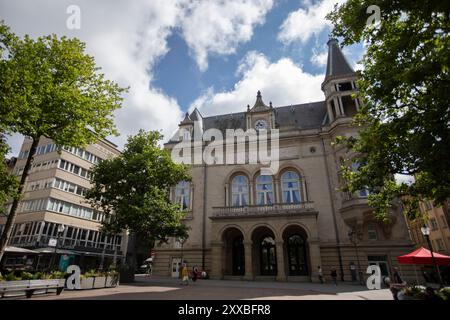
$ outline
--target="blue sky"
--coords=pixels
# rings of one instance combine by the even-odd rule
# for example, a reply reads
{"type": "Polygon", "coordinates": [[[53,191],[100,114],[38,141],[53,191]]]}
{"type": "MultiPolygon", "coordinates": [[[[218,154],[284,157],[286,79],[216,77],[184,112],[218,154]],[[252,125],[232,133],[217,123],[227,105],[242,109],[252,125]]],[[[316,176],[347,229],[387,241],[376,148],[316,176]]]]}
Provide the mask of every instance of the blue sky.
{"type": "MultiPolygon", "coordinates": [[[[254,103],[256,91],[261,89],[265,102],[273,101],[274,106],[316,101],[324,99],[320,87],[325,70],[326,44],[331,27],[323,17],[335,4],[344,0],[206,0],[202,1],[180,0],[136,0],[129,3],[124,1],[88,0],[37,0],[33,1],[19,0],[14,1],[0,0],[0,16],[18,35],[29,34],[34,37],[51,33],[77,37],[86,42],[88,52],[93,55],[107,77],[131,89],[125,97],[124,107],[116,115],[116,123],[122,136],[110,138],[122,147],[127,135],[136,133],[139,128],[150,130],[162,130],[166,137],[170,136],[186,111],[196,107],[205,115],[244,111],[246,105],[254,103]],[[71,13],[66,13],[69,5],[77,5],[80,10],[81,28],[76,30],[68,29],[66,22],[71,13]]],[[[364,51],[360,44],[344,50],[350,63],[355,66],[364,51]]],[[[21,137],[15,136],[9,140],[13,155],[17,153],[21,143],[21,137]]]]}

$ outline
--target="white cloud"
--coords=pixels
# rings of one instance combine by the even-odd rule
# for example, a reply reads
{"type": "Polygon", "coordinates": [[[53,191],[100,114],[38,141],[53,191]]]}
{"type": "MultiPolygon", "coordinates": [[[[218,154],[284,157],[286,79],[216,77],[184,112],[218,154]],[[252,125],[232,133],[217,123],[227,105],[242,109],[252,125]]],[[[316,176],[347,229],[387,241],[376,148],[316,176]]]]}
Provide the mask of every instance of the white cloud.
{"type": "MultiPolygon", "coordinates": [[[[17,1],[0,0],[1,18],[19,35],[29,34],[33,37],[54,33],[60,36],[78,37],[87,44],[87,52],[94,56],[106,77],[117,82],[122,86],[130,86],[130,90],[126,97],[123,108],[116,113],[116,121],[121,137],[110,139],[122,147],[127,135],[136,133],[139,128],[150,129],[161,129],[167,138],[175,130],[183,112],[175,99],[152,85],[154,65],[168,52],[167,39],[175,28],[181,28],[181,32],[193,53],[200,68],[206,70],[208,54],[226,55],[233,53],[239,44],[251,39],[254,25],[263,23],[265,14],[272,8],[272,0],[221,1],[157,0],[112,1],[102,0],[61,0],[57,2],[51,0],[17,1]],[[69,16],[66,12],[68,5],[78,5],[81,10],[81,30],[70,30],[66,28],[66,21],[69,16]]],[[[17,154],[20,147],[19,138],[9,140],[13,148],[12,154],[17,154]]]]}
{"type": "Polygon", "coordinates": [[[254,25],[263,24],[266,13],[273,7],[273,0],[212,0],[210,1],[195,1],[190,4],[182,22],[182,32],[185,39],[192,52],[199,67],[202,71],[206,70],[208,66],[208,54],[214,54],[226,55],[233,54],[240,43],[244,43],[250,40],[253,34],[254,25]]]}
{"type": "Polygon", "coordinates": [[[105,73],[107,78],[114,80],[122,86],[130,86],[130,90],[126,97],[123,108],[116,113],[116,123],[122,135],[118,138],[110,138],[121,146],[126,140],[126,136],[135,133],[139,128],[150,129],[162,129],[167,136],[176,126],[176,119],[181,117],[182,113],[175,99],[169,97],[151,86],[153,65],[168,52],[166,39],[171,32],[171,27],[177,24],[180,14],[180,5],[174,0],[169,1],[165,0],[147,1],[141,0],[129,2],[90,1],[86,0],[77,1],[71,0],[55,2],[50,0],[38,1],[0,1],[0,10],[5,21],[14,31],[22,35],[26,33],[34,37],[52,33],[79,38],[86,43],[88,53],[94,56],[98,65],[102,67],[101,72],[105,73]],[[71,3],[79,6],[81,10],[81,30],[70,30],[66,28],[66,19],[70,16],[66,13],[66,9],[71,3]]]}
{"type": "Polygon", "coordinates": [[[332,11],[335,3],[342,4],[347,0],[325,0],[319,1],[314,4],[312,4],[310,0],[303,0],[302,3],[305,8],[301,8],[296,11],[290,13],[281,26],[280,31],[278,35],[278,39],[285,44],[288,44],[298,40],[303,43],[309,40],[313,35],[317,35],[327,28],[331,26],[331,24],[325,17],[328,13],[332,11]]]}
{"type": "Polygon", "coordinates": [[[328,52],[327,51],[321,52],[320,53],[316,50],[313,50],[313,54],[311,57],[310,62],[319,67],[322,67],[327,65],[328,52]]]}
{"type": "Polygon", "coordinates": [[[300,103],[319,101],[325,99],[321,90],[321,84],[323,80],[323,74],[313,75],[306,72],[289,58],[283,58],[272,64],[263,54],[255,52],[249,52],[241,62],[237,69],[237,73],[241,78],[230,91],[216,92],[211,88],[191,104],[191,110],[196,106],[203,115],[211,115],[246,111],[247,104],[253,105],[255,101],[257,91],[261,90],[265,103],[273,102],[274,107],[300,103]]]}

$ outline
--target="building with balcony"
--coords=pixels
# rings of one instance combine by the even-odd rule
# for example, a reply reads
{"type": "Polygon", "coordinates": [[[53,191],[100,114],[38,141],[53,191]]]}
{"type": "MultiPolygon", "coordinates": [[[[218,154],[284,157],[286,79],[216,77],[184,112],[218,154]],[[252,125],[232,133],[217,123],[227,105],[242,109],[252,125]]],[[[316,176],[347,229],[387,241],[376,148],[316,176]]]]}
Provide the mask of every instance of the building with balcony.
{"type": "MultiPolygon", "coordinates": [[[[100,232],[101,221],[105,218],[102,213],[93,209],[84,197],[86,191],[90,186],[90,168],[99,161],[118,155],[117,146],[106,140],[101,140],[85,148],[59,147],[52,140],[42,137],[39,142],[29,175],[24,186],[23,198],[19,203],[16,220],[8,246],[18,248],[28,249],[32,251],[23,250],[26,254],[6,253],[2,260],[2,267],[7,268],[14,268],[18,266],[40,270],[45,270],[58,263],[79,265],[85,270],[108,265],[123,258],[126,253],[127,243],[127,234],[108,236],[100,232]]],[[[20,177],[26,162],[32,142],[30,138],[25,138],[12,173],[20,177]]],[[[0,217],[0,234],[4,226],[7,217],[0,217]]],[[[10,203],[6,205],[7,213],[11,207],[10,203]]]]}
{"type": "MultiPolygon", "coordinates": [[[[326,73],[322,88],[325,97],[323,101],[282,106],[264,102],[261,92],[257,93],[256,102],[239,113],[203,117],[197,109],[182,120],[176,133],[164,146],[173,153],[181,143],[188,146],[192,181],[181,183],[173,188],[170,196],[186,213],[185,222],[190,229],[188,240],[172,238],[169,243],[159,245],[155,250],[153,274],[178,276],[178,270],[182,261],[187,261],[189,268],[196,266],[207,271],[214,278],[232,278],[254,280],[262,278],[283,281],[318,281],[318,266],[322,267],[325,277],[329,277],[331,270],[335,268],[343,280],[357,280],[359,270],[364,275],[369,264],[378,264],[386,277],[397,264],[396,257],[413,249],[406,222],[399,207],[393,206],[389,224],[373,219],[372,210],[368,205],[366,189],[351,195],[340,192],[340,159],[346,156],[346,149],[331,145],[337,136],[358,136],[358,128],[350,125],[362,102],[352,95],[358,91],[355,82],[357,75],[344,56],[336,40],[330,40],[326,73]],[[228,129],[273,133],[278,129],[279,168],[274,174],[267,174],[260,163],[227,161],[217,151],[224,148],[224,143],[205,135],[212,130],[216,133],[225,135],[228,129]],[[213,162],[195,160],[197,150],[206,150],[213,139],[217,148],[211,151],[213,162]],[[199,143],[198,137],[204,137],[199,143]]],[[[251,158],[250,141],[237,142],[232,138],[233,151],[244,145],[243,159],[247,160],[251,158]]],[[[238,152],[231,160],[240,156],[238,152]]]]}
{"type": "Polygon", "coordinates": [[[426,201],[420,202],[420,210],[424,219],[416,219],[418,220],[408,222],[410,229],[411,237],[417,248],[422,247],[428,248],[428,244],[421,231],[421,228],[426,224],[430,229],[430,240],[433,251],[446,255],[450,255],[450,231],[449,227],[450,219],[450,215],[449,211],[450,203],[448,202],[440,207],[434,207],[432,201],[426,201]]]}

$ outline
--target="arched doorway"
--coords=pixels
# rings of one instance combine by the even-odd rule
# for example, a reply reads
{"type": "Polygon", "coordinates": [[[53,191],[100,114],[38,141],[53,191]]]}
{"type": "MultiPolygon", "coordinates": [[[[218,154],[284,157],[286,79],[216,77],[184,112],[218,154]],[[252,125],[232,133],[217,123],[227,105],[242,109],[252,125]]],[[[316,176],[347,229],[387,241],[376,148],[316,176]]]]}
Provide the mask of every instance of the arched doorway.
{"type": "Polygon", "coordinates": [[[254,271],[259,270],[259,275],[266,276],[277,276],[277,261],[275,240],[275,236],[273,232],[270,228],[265,226],[262,226],[255,229],[252,234],[253,249],[253,253],[254,271]]]}
{"type": "Polygon", "coordinates": [[[283,234],[284,243],[287,255],[287,267],[289,276],[309,276],[308,252],[307,235],[304,229],[297,225],[293,225],[286,228],[283,234]]]}
{"type": "Polygon", "coordinates": [[[288,263],[289,276],[303,276],[308,275],[308,269],[306,257],[306,244],[304,239],[300,234],[295,234],[288,237],[287,241],[288,263]]]}
{"type": "Polygon", "coordinates": [[[224,231],[222,237],[224,245],[223,258],[224,271],[224,275],[243,276],[245,273],[245,260],[244,239],[243,235],[241,231],[235,227],[230,227],[224,231]]]}
{"type": "Polygon", "coordinates": [[[245,254],[243,240],[243,236],[236,236],[233,241],[232,244],[232,275],[244,275],[245,273],[245,254]]]}
{"type": "Polygon", "coordinates": [[[261,275],[276,275],[277,273],[276,253],[275,242],[274,238],[269,235],[265,235],[267,236],[263,236],[260,242],[260,271],[261,275]]]}

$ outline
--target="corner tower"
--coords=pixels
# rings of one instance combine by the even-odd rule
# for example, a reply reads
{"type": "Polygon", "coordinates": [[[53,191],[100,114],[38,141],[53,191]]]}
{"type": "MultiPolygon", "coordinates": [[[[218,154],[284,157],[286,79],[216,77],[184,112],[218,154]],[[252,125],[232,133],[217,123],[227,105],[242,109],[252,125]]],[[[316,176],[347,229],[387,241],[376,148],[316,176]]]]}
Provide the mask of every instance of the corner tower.
{"type": "Polygon", "coordinates": [[[358,112],[360,104],[358,100],[353,98],[352,95],[357,92],[356,84],[357,74],[350,65],[341,50],[336,39],[330,39],[327,44],[328,46],[328,54],[326,74],[321,87],[326,99],[329,122],[332,123],[340,118],[352,117],[358,112]]]}

